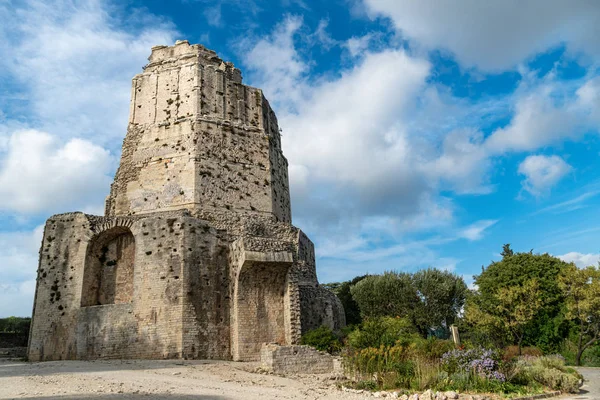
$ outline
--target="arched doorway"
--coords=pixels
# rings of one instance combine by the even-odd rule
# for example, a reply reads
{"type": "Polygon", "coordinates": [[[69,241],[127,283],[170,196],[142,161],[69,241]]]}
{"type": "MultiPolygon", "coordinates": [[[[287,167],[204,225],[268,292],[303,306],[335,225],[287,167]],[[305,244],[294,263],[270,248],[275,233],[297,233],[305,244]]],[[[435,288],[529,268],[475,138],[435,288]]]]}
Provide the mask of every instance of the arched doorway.
{"type": "Polygon", "coordinates": [[[82,289],[81,306],[88,306],[125,303],[131,302],[133,294],[133,274],[135,254],[135,241],[133,235],[127,227],[115,227],[98,234],[91,238],[87,251],[86,256],[82,289]]]}

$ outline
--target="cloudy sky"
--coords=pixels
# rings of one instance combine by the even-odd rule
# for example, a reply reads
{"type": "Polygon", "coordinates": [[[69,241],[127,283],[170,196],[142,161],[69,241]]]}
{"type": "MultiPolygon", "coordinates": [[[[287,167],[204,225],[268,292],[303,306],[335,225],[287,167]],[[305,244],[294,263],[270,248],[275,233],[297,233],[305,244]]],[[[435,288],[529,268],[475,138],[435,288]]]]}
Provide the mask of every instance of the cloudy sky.
{"type": "Polygon", "coordinates": [[[413,271],[430,266],[456,271],[468,281],[491,261],[497,259],[504,242],[521,251],[547,252],[582,265],[596,264],[600,254],[600,39],[600,5],[596,0],[460,1],[418,0],[81,0],[0,0],[0,273],[0,316],[31,315],[38,253],[45,219],[56,213],[79,210],[100,215],[118,162],[127,120],[131,77],[140,72],[154,44],[172,45],[179,38],[206,45],[242,69],[245,83],[263,88],[279,117],[284,149],[289,161],[294,224],[302,228],[316,243],[319,275],[322,282],[345,280],[360,274],[392,270],[413,271]]]}

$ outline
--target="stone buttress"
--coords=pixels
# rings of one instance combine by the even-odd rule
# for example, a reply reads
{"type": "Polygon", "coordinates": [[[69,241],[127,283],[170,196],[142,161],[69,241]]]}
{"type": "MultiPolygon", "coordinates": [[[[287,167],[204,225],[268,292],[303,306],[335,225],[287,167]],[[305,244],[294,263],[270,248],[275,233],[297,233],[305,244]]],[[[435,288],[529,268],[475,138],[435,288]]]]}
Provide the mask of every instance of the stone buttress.
{"type": "Polygon", "coordinates": [[[133,78],[128,132],[124,140],[120,165],[108,196],[104,217],[75,213],[55,215],[46,222],[41,250],[28,354],[30,360],[121,358],[186,358],[259,360],[262,343],[297,344],[303,332],[325,325],[337,330],[345,325],[343,309],[337,297],[317,283],[313,244],[303,232],[292,226],[287,167],[282,151],[277,118],[260,90],[242,84],[241,72],[204,47],[181,41],[174,46],[155,46],[143,73],[133,78]]]}

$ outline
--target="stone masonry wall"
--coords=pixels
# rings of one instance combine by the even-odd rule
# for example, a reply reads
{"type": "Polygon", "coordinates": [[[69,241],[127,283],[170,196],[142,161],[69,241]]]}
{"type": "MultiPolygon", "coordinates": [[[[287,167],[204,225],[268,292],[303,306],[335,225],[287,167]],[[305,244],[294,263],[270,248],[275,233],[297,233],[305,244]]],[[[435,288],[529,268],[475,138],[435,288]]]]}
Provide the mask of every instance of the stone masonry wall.
{"type": "Polygon", "coordinates": [[[185,40],[172,47],[155,47],[144,72],[133,79],[129,127],[123,147],[122,159],[106,207],[107,215],[127,215],[179,209],[226,209],[249,214],[268,213],[281,221],[290,222],[291,218],[286,160],[281,150],[280,135],[276,117],[260,90],[241,84],[241,73],[232,64],[223,62],[212,52],[198,45],[190,46],[185,40]]]}
{"type": "Polygon", "coordinates": [[[318,351],[310,346],[281,346],[274,344],[266,344],[262,346],[260,355],[263,366],[276,374],[313,374],[332,373],[336,371],[336,366],[339,364],[334,357],[327,353],[318,351]]]}
{"type": "Polygon", "coordinates": [[[47,221],[41,254],[30,342],[29,357],[33,360],[107,358],[172,358],[176,357],[213,358],[229,358],[229,309],[227,246],[220,238],[217,231],[202,221],[181,215],[149,215],[144,218],[130,219],[101,218],[75,213],[56,216],[47,221]],[[131,301],[118,304],[86,305],[81,296],[87,293],[84,283],[87,250],[101,233],[112,229],[129,229],[135,240],[135,260],[133,268],[133,293],[131,301]]]}
{"type": "Polygon", "coordinates": [[[144,71],[133,79],[128,130],[123,143],[121,162],[106,202],[106,218],[73,212],[54,216],[47,221],[40,254],[34,310],[28,353],[30,360],[118,358],[190,358],[258,360],[262,343],[297,344],[302,334],[323,324],[339,330],[344,324],[344,313],[338,298],[318,285],[313,242],[291,223],[288,164],[281,150],[281,137],[277,119],[261,90],[243,85],[240,71],[204,47],[179,40],[174,46],[155,46],[144,71]]]}

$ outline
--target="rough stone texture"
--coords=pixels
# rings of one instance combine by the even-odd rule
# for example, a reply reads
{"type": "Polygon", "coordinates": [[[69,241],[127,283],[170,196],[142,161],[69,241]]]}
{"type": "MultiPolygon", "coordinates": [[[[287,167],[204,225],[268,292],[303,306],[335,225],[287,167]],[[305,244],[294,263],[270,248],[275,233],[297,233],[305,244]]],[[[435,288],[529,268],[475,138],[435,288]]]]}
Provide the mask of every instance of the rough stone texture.
{"type": "Polygon", "coordinates": [[[294,345],[290,346],[282,346],[270,343],[262,346],[260,354],[262,366],[277,374],[303,374],[310,373],[317,374],[339,372],[342,370],[340,364],[334,357],[327,353],[319,351],[309,346],[294,345]]]}
{"type": "Polygon", "coordinates": [[[119,358],[188,358],[258,360],[263,343],[297,344],[302,333],[324,324],[337,330],[345,325],[343,310],[335,295],[318,285],[313,244],[304,233],[292,226],[286,160],[282,153],[277,119],[261,91],[242,84],[241,72],[206,48],[180,40],[174,47],[155,46],[143,73],[133,78],[130,118],[119,167],[106,202],[106,217],[74,213],[55,215],[47,221],[42,242],[28,355],[31,360],[119,358]]]}

